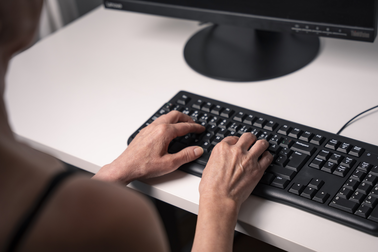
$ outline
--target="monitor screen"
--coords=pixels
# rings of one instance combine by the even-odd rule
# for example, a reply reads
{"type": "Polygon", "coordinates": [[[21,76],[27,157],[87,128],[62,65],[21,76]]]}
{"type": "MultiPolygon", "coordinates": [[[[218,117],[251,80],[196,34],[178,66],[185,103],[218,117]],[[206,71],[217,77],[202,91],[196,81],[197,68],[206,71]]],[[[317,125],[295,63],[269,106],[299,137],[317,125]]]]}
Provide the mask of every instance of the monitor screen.
{"type": "Polygon", "coordinates": [[[323,0],[202,0],[103,0],[106,8],[126,10],[211,23],[215,26],[208,27],[193,36],[185,47],[184,53],[187,63],[195,70],[207,76],[223,80],[240,81],[251,81],[268,79],[288,74],[301,68],[316,58],[319,47],[319,37],[328,37],[368,42],[374,42],[377,32],[377,24],[378,16],[377,12],[378,0],[372,0],[357,1],[353,0],[339,0],[333,1],[323,0]],[[235,70],[227,70],[230,66],[225,63],[223,68],[219,57],[223,57],[223,60],[236,60],[241,57],[240,61],[242,65],[235,67],[235,70]],[[226,40],[231,47],[225,56],[216,56],[228,50],[222,46],[226,40]],[[275,55],[259,55],[264,51],[270,51],[275,50],[275,55]],[[233,71],[239,72],[244,71],[257,73],[246,73],[246,77],[236,73],[232,74],[233,71]],[[226,74],[225,70],[230,72],[230,76],[217,76],[226,74]],[[238,51],[234,49],[239,47],[239,55],[232,55],[238,51]],[[273,58],[271,63],[265,63],[269,58],[273,58]],[[279,69],[281,64],[285,69],[279,69]],[[213,47],[222,47],[222,49],[217,49],[213,47]],[[285,57],[292,58],[285,61],[285,57]],[[269,66],[274,69],[267,70],[269,66]],[[245,41],[244,45],[240,40],[245,41]]]}

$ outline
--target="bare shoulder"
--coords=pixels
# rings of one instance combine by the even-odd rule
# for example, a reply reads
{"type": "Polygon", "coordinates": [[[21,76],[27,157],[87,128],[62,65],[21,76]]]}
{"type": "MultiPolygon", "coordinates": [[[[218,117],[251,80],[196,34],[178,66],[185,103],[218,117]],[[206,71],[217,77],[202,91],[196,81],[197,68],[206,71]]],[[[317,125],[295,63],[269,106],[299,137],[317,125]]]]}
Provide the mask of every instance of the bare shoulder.
{"type": "Polygon", "coordinates": [[[25,246],[37,251],[85,251],[89,250],[94,251],[168,251],[166,238],[159,218],[152,204],[143,196],[121,185],[94,180],[81,176],[75,176],[66,181],[54,194],[41,212],[39,217],[25,241],[25,246]]]}

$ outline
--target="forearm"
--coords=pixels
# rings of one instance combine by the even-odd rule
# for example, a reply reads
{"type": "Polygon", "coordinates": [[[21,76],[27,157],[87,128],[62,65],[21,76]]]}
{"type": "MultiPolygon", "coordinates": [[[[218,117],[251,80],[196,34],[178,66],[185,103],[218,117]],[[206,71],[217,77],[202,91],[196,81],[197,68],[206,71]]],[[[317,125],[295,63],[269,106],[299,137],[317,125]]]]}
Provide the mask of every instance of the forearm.
{"type": "Polygon", "coordinates": [[[221,202],[207,200],[202,198],[200,201],[200,205],[197,222],[195,237],[192,252],[196,252],[203,251],[210,252],[214,251],[219,252],[228,251],[232,251],[233,244],[234,230],[236,224],[238,212],[238,208],[235,202],[228,200],[221,202]]]}

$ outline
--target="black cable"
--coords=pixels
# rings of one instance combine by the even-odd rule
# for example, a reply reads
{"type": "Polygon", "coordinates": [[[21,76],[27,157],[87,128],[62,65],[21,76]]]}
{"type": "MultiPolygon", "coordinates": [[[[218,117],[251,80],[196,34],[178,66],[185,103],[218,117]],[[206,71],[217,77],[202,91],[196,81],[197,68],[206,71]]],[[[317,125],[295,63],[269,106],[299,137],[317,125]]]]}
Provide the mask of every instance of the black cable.
{"type": "Polygon", "coordinates": [[[364,111],[354,117],[347,122],[336,134],[338,135],[348,126],[349,126],[350,123],[358,117],[376,108],[378,108],[378,105],[375,106],[364,111]]]}

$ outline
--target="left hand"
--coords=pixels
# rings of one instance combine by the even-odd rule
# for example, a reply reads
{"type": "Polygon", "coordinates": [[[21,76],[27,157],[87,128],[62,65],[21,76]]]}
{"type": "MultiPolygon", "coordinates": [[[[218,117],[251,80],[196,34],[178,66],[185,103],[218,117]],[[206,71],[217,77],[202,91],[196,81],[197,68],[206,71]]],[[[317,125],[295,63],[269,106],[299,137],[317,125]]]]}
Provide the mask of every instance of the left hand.
{"type": "Polygon", "coordinates": [[[192,161],[199,157],[203,154],[203,148],[196,146],[191,146],[184,149],[177,153],[173,154],[168,154],[168,147],[171,141],[177,137],[185,135],[189,133],[200,133],[204,131],[204,127],[194,122],[189,116],[177,111],[171,111],[169,114],[163,115],[141,131],[133,140],[125,151],[115,160],[110,164],[103,167],[93,178],[111,181],[120,181],[127,184],[135,179],[157,177],[172,172],[185,163],[192,161]]]}

